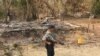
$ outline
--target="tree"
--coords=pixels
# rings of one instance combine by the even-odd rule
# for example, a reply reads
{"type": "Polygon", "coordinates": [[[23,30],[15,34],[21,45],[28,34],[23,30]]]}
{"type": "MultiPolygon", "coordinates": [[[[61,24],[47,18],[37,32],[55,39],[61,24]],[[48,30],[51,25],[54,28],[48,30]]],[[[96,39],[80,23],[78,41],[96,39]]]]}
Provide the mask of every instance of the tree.
{"type": "Polygon", "coordinates": [[[92,9],[91,9],[93,14],[98,15],[100,15],[100,0],[93,0],[93,4],[92,9]]]}
{"type": "Polygon", "coordinates": [[[6,19],[5,17],[5,22],[8,23],[10,21],[12,16],[11,17],[10,13],[11,1],[13,0],[3,0],[3,4],[5,8],[5,15],[6,19]]]}

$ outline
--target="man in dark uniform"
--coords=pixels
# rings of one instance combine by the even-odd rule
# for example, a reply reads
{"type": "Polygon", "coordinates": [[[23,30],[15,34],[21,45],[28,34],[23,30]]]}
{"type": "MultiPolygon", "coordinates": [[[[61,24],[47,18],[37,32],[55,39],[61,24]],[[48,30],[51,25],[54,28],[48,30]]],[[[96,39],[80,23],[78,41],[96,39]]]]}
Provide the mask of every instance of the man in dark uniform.
{"type": "Polygon", "coordinates": [[[55,52],[54,54],[54,46],[56,42],[56,34],[54,32],[55,28],[52,24],[52,26],[49,26],[47,31],[45,35],[44,35],[42,39],[45,43],[45,45],[47,52],[47,56],[54,56],[55,52]]]}

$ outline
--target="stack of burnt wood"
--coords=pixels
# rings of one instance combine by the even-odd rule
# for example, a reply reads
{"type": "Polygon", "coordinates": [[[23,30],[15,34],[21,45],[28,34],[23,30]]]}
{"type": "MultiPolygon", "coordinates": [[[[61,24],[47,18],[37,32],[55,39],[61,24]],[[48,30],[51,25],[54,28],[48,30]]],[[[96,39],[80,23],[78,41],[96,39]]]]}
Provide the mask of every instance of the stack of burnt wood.
{"type": "Polygon", "coordinates": [[[8,24],[2,23],[0,23],[0,36],[4,33],[10,32],[8,33],[13,32],[22,31],[35,30],[46,30],[47,29],[49,25],[53,25],[57,28],[55,29],[66,30],[73,30],[77,28],[78,29],[83,28],[81,26],[72,24],[64,21],[51,20],[47,18],[42,21],[35,21],[27,22],[23,22],[13,21],[8,24]]]}

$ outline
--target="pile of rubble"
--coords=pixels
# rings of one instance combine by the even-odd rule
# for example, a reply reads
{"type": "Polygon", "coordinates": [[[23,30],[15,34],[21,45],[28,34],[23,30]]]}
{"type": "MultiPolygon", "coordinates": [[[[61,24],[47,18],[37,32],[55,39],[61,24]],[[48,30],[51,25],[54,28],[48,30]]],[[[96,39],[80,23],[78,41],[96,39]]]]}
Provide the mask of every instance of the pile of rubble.
{"type": "Polygon", "coordinates": [[[0,38],[2,38],[3,40],[0,39],[0,42],[1,41],[7,43],[5,42],[10,42],[8,44],[12,43],[10,44],[14,43],[27,44],[30,42],[32,43],[31,40],[32,42],[33,38],[35,43],[39,42],[37,43],[41,42],[41,39],[44,34],[44,33],[47,29],[49,25],[54,25],[58,32],[59,30],[59,33],[63,34],[65,34],[61,32],[72,31],[77,29],[81,29],[84,28],[78,25],[72,24],[65,21],[55,20],[45,20],[43,21],[38,21],[24,22],[13,21],[8,24],[2,23],[0,23],[0,35],[1,37],[0,38]]]}
{"type": "Polygon", "coordinates": [[[12,22],[8,23],[10,24],[1,23],[0,26],[0,35],[1,35],[6,32],[12,32],[23,31],[36,29],[36,30],[40,29],[41,30],[45,29],[43,30],[47,29],[47,25],[51,24],[54,25],[55,25],[56,29],[61,29],[68,30],[78,28],[80,28],[80,26],[69,23],[66,22],[66,23],[63,21],[64,22],[60,21],[49,21],[48,23],[44,24],[42,24],[41,20],[40,22],[36,21],[28,22],[20,22],[14,21],[12,22]]]}

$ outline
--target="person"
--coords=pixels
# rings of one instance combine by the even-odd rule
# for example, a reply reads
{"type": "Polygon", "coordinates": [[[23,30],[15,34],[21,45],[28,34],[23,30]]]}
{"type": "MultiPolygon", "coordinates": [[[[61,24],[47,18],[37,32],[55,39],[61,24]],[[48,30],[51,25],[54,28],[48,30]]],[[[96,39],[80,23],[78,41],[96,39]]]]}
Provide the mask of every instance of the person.
{"type": "Polygon", "coordinates": [[[54,33],[55,27],[53,26],[49,26],[47,31],[45,35],[44,35],[42,39],[45,43],[45,45],[47,52],[47,56],[54,56],[55,52],[54,53],[54,48],[56,41],[56,34],[54,33]]]}

